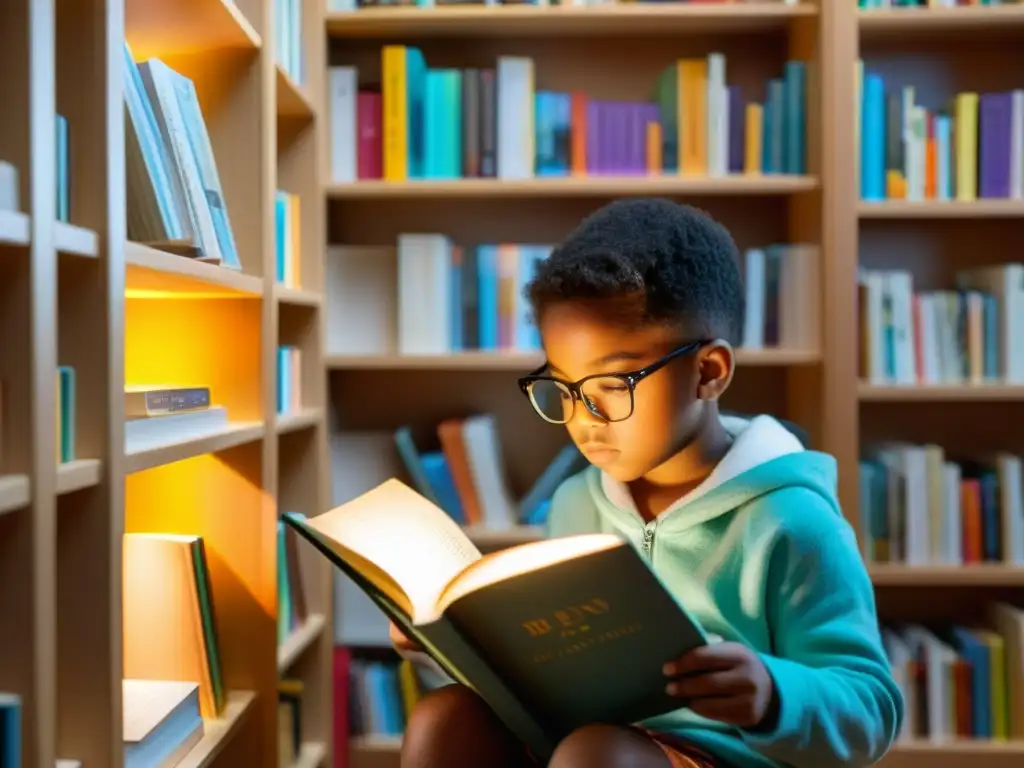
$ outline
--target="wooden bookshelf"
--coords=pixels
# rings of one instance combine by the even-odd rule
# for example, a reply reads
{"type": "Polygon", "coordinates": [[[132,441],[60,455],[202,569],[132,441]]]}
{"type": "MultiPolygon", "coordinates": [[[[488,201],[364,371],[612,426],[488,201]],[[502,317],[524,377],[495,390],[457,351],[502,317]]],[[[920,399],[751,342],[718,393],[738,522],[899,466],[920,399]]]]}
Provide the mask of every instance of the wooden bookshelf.
{"type": "Polygon", "coordinates": [[[325,767],[331,763],[331,583],[329,567],[313,552],[299,550],[309,618],[281,649],[276,639],[278,514],[291,509],[314,517],[329,506],[321,320],[324,197],[319,165],[324,59],[323,2],[304,0],[301,37],[309,73],[302,84],[282,75],[275,56],[274,0],[13,0],[0,23],[0,93],[7,116],[0,126],[0,158],[19,169],[19,211],[0,211],[0,380],[3,384],[0,467],[0,623],[7,629],[0,659],[0,690],[22,698],[22,765],[53,766],[58,757],[111,768],[122,767],[122,578],[122,536],[126,531],[201,534],[208,559],[227,705],[179,765],[277,767],[279,674],[303,681],[301,768],[325,767]],[[240,261],[238,270],[197,260],[128,239],[123,47],[127,40],[137,62],[156,57],[193,81],[211,144],[240,261]],[[193,437],[134,447],[125,441],[124,387],[131,384],[187,382],[209,386],[214,400],[228,409],[228,425],[193,437]],[[277,284],[274,203],[277,189],[287,189],[301,202],[301,283],[285,290],[277,284]],[[75,459],[55,465],[58,407],[53,396],[58,364],[75,368],[75,459]],[[284,343],[302,349],[301,409],[277,414],[277,350],[284,343]],[[56,175],[56,113],[69,124],[70,219],[59,222],[53,186],[56,175]]]}
{"type": "MultiPolygon", "coordinates": [[[[327,183],[329,246],[394,247],[400,232],[439,232],[458,242],[555,242],[585,215],[612,197],[658,195],[695,203],[725,222],[742,248],[765,242],[818,242],[822,253],[820,350],[739,350],[740,372],[727,396],[730,409],[775,413],[807,429],[815,447],[833,454],[839,463],[839,495],[846,516],[860,532],[858,464],[862,448],[876,440],[934,441],[969,451],[1024,449],[1017,425],[1024,416],[1024,391],[1019,384],[917,387],[878,386],[858,380],[858,262],[882,264],[905,248],[907,268],[924,271],[936,288],[948,283],[951,273],[984,253],[984,264],[1014,258],[1024,209],[1018,200],[860,202],[854,69],[858,56],[885,58],[888,72],[905,71],[908,84],[935,62],[936,75],[924,87],[929,99],[955,90],[1015,88],[1024,84],[996,71],[1024,35],[1024,6],[859,12],[854,1],[813,0],[796,4],[627,4],[590,7],[505,7],[371,8],[326,14],[329,65],[356,66],[368,85],[379,77],[381,45],[398,42],[419,47],[432,67],[490,67],[497,56],[512,53],[533,58],[537,88],[593,93],[597,98],[645,98],[665,61],[717,51],[726,54],[729,80],[758,91],[788,57],[809,60],[816,74],[807,101],[809,156],[807,176],[742,175],[723,178],[672,176],[534,178],[530,179],[327,183]]],[[[443,355],[347,352],[327,344],[334,502],[350,497],[350,473],[377,466],[356,459],[378,432],[384,444],[402,423],[424,428],[458,412],[489,411],[498,417],[510,483],[517,492],[528,486],[564,442],[564,435],[530,420],[513,378],[542,362],[540,354],[471,352],[443,355]]],[[[1000,564],[964,567],[873,564],[870,568],[883,618],[916,617],[930,604],[968,618],[988,598],[1020,600],[1024,569],[1000,564]]],[[[1024,741],[938,743],[902,742],[882,761],[884,768],[952,768],[974,758],[1004,768],[1021,763],[1024,741]]],[[[396,767],[400,738],[363,735],[350,741],[353,768],[396,767]]],[[[471,532],[480,546],[507,546],[539,535],[535,528],[471,532]]],[[[355,299],[326,290],[327,317],[338,304],[355,299]]]]}

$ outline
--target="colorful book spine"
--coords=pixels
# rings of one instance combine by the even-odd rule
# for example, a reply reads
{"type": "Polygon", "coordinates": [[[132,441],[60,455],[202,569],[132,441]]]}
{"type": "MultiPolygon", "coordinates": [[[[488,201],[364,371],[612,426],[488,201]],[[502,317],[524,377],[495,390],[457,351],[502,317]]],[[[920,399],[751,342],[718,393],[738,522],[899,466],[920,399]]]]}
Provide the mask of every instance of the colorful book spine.
{"type": "Polygon", "coordinates": [[[277,282],[285,287],[296,288],[301,287],[301,230],[300,199],[297,195],[279,190],[275,196],[275,266],[277,282]]]}
{"type": "MultiPolygon", "coordinates": [[[[577,92],[559,92],[535,88],[534,61],[524,57],[499,57],[494,68],[428,69],[421,51],[410,46],[390,45],[382,48],[382,92],[360,90],[355,108],[332,102],[332,152],[337,156],[357,155],[355,178],[394,181],[488,177],[511,179],[581,176],[634,176],[656,173],[719,177],[731,174],[806,174],[806,75],[803,61],[787,61],[780,76],[766,82],[763,101],[747,101],[739,88],[728,84],[726,56],[719,54],[673,62],[658,76],[651,101],[617,101],[577,92]],[[352,129],[351,114],[359,125],[352,129]]],[[[353,180],[353,173],[335,174],[338,184],[353,180]]]]}
{"type": "Polygon", "coordinates": [[[902,199],[912,201],[954,201],[967,203],[982,199],[1024,199],[1024,89],[987,93],[962,92],[953,95],[945,106],[938,108],[922,105],[913,86],[887,90],[884,77],[865,70],[858,105],[858,128],[861,199],[868,202],[902,199]]]}
{"type": "Polygon", "coordinates": [[[277,383],[277,410],[278,414],[297,413],[302,409],[302,359],[300,347],[289,345],[283,345],[278,348],[277,383]]]}

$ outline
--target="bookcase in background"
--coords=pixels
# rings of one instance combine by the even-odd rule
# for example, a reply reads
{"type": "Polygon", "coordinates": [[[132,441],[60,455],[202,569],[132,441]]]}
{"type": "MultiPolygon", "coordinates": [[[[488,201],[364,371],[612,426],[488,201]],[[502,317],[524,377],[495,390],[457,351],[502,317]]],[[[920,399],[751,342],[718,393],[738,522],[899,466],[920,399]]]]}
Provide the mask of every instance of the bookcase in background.
{"type": "MultiPolygon", "coordinates": [[[[769,243],[816,245],[821,258],[815,282],[820,314],[807,301],[801,315],[816,330],[796,346],[739,349],[740,374],[725,403],[732,410],[768,412],[791,419],[808,432],[812,445],[836,455],[843,511],[861,535],[883,621],[990,623],[998,601],[1020,601],[1018,551],[1007,546],[1008,561],[976,562],[978,545],[943,560],[956,547],[945,538],[928,539],[941,557],[898,562],[889,531],[877,529],[872,487],[858,471],[860,459],[894,442],[888,460],[939,463],[952,490],[953,462],[1002,451],[994,481],[1013,473],[1022,385],[1006,375],[1014,369],[973,340],[966,375],[893,381],[888,371],[870,375],[859,352],[879,329],[864,334],[857,290],[860,269],[907,271],[915,290],[954,289],[958,272],[1015,259],[1004,248],[1015,240],[1022,210],[1017,199],[979,199],[955,203],[861,200],[862,92],[858,58],[894,88],[918,83],[918,101],[935,110],[958,91],[1004,91],[1023,86],[1003,64],[1024,29],[1024,5],[1007,3],[862,3],[829,1],[792,3],[600,3],[583,7],[511,6],[363,7],[339,2],[328,15],[331,143],[326,297],[335,503],[346,500],[388,473],[406,471],[395,450],[403,435],[428,433],[445,419],[481,411],[495,414],[511,493],[519,497],[558,453],[564,435],[531,416],[512,379],[543,360],[532,343],[466,344],[457,304],[431,271],[435,261],[465,263],[467,251],[480,258],[479,244],[510,245],[514,251],[558,241],[576,221],[610,198],[659,194],[704,207],[730,227],[746,255],[769,243]],[[386,114],[389,88],[383,46],[417,48],[428,68],[498,70],[502,55],[529,71],[533,89],[626,101],[652,97],[659,72],[677,59],[724,53],[727,82],[763,105],[763,86],[792,60],[806,61],[806,175],[746,174],[711,175],[567,173],[544,154],[544,125],[534,125],[540,172],[482,173],[455,179],[450,167],[430,168],[426,178],[401,180],[385,159],[387,118],[363,120],[359,113],[386,114]],[[401,298],[422,289],[432,297],[417,315],[401,298]],[[407,266],[414,256],[433,265],[417,274],[407,266]],[[358,120],[332,103],[353,102],[358,120]],[[452,323],[426,317],[429,305],[452,323]],[[924,452],[901,443],[935,443],[924,452]]],[[[347,588],[336,592],[335,634],[340,644],[336,668],[355,681],[357,690],[396,713],[406,672],[387,659],[385,623],[347,588]]],[[[907,733],[883,763],[893,768],[953,766],[974,758],[1003,767],[1019,763],[1024,747],[1016,730],[973,730],[959,723],[952,740],[907,733]]],[[[379,714],[370,715],[370,734],[352,739],[355,766],[396,766],[401,724],[379,714]]],[[[525,527],[506,531],[472,531],[482,546],[503,546],[538,534],[525,527]]],[[[974,326],[993,315],[989,302],[973,298],[974,326]]],[[[449,86],[444,76],[427,80],[426,96],[449,86]]],[[[761,258],[745,255],[748,283],[761,258]]],[[[928,486],[931,475],[905,475],[908,483],[928,486]]],[[[1019,168],[1007,177],[1012,191],[1022,185],[1019,168]]],[[[887,636],[901,670],[900,643],[887,636]]],[[[912,352],[897,352],[917,370],[912,352]]],[[[415,54],[409,59],[414,74],[422,65],[415,54]]],[[[757,341],[758,329],[750,328],[744,341],[757,341]]],[[[958,477],[972,478],[965,463],[958,477]]]]}
{"type": "MultiPolygon", "coordinates": [[[[86,0],[17,0],[3,14],[0,93],[11,111],[0,130],[0,403],[0,620],[7,631],[0,666],[5,748],[15,745],[23,765],[122,765],[135,696],[122,689],[123,650],[142,647],[122,640],[124,610],[122,586],[142,586],[156,571],[124,570],[123,533],[201,536],[217,634],[216,683],[221,703],[179,765],[318,766],[330,760],[331,679],[331,585],[326,565],[308,551],[278,554],[278,514],[289,509],[316,516],[327,504],[320,307],[323,200],[317,157],[324,25],[322,4],[248,0],[86,0]],[[193,83],[212,154],[209,166],[219,178],[234,247],[219,239],[224,267],[129,240],[142,198],[133,198],[135,218],[129,217],[127,184],[139,184],[139,167],[126,142],[126,42],[136,63],[157,59],[193,83]],[[227,422],[191,436],[155,433],[144,445],[125,438],[125,386],[186,383],[209,388],[212,402],[227,409],[227,422]],[[278,360],[282,345],[303,368],[286,377],[295,393],[283,414],[278,409],[278,360]],[[274,203],[283,189],[299,214],[287,218],[287,253],[279,253],[274,203]],[[300,718],[301,744],[279,724],[284,713],[300,718]],[[299,279],[278,285],[278,264],[286,257],[299,279]]],[[[133,678],[147,661],[132,650],[133,678]]]]}

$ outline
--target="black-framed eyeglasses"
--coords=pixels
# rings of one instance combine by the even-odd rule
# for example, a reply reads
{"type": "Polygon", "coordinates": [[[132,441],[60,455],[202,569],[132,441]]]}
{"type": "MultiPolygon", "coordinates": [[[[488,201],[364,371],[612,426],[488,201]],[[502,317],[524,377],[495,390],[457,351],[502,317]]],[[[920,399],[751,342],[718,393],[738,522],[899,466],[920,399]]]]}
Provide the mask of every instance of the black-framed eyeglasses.
{"type": "Polygon", "coordinates": [[[566,424],[572,419],[577,401],[581,401],[591,414],[607,422],[617,422],[627,420],[633,414],[635,386],[641,381],[681,356],[695,352],[709,342],[705,341],[694,341],[681,346],[643,368],[632,372],[592,374],[572,383],[544,374],[547,364],[518,380],[520,389],[543,419],[554,424],[566,424]]]}

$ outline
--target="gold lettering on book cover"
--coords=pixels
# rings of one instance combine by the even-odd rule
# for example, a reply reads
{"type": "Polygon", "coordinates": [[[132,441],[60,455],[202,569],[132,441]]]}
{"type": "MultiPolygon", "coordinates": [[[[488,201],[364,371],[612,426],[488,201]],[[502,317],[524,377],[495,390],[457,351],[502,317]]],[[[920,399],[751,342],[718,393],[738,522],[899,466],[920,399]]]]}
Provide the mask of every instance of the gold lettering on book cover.
{"type": "Polygon", "coordinates": [[[541,617],[530,619],[522,623],[523,628],[531,638],[539,638],[557,630],[559,637],[565,638],[591,631],[591,617],[603,615],[609,613],[610,609],[609,603],[605,599],[595,598],[584,603],[576,604],[554,610],[549,617],[541,617]]]}

